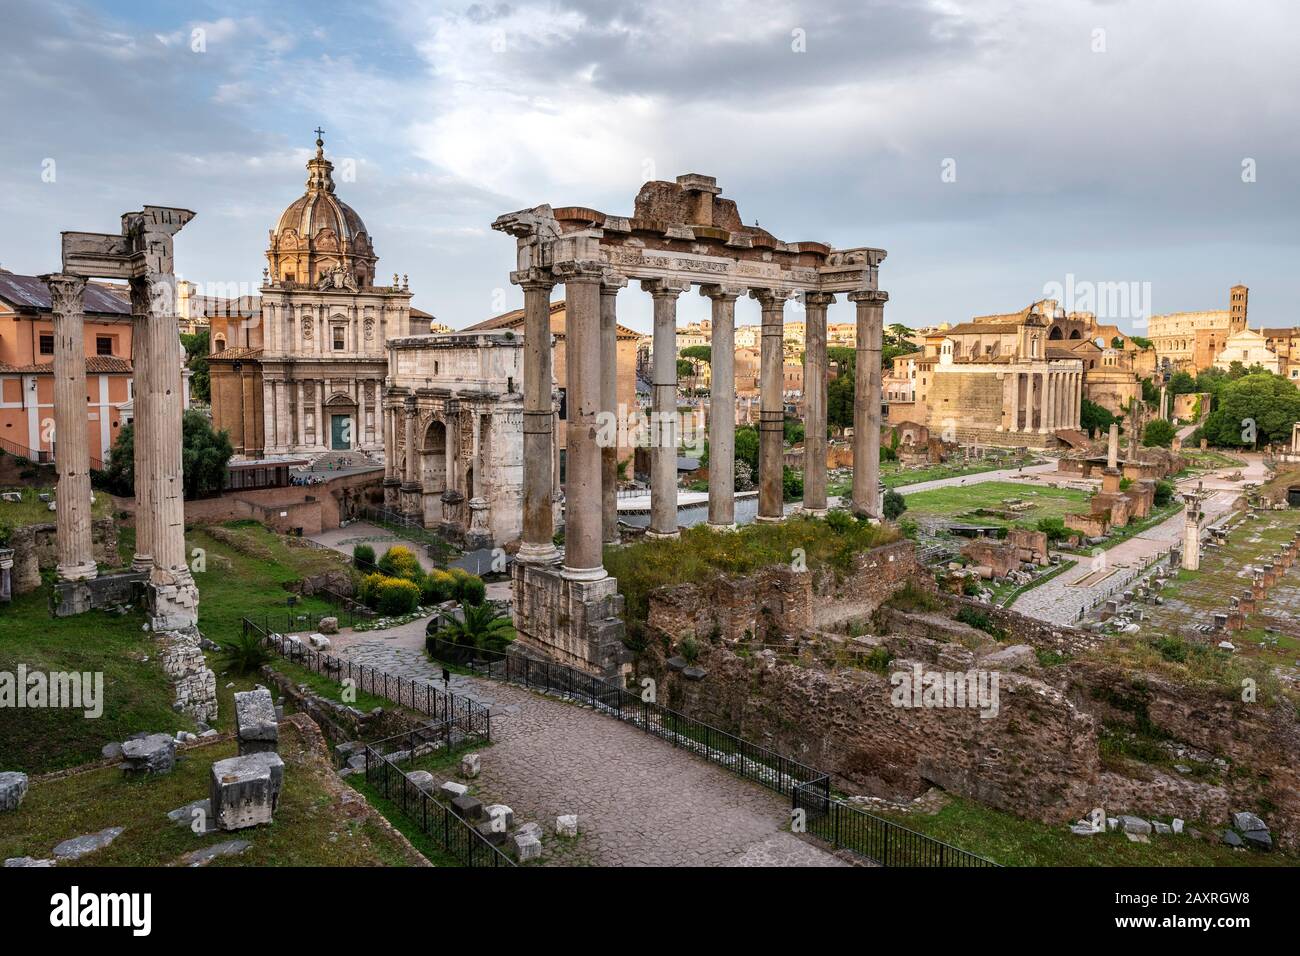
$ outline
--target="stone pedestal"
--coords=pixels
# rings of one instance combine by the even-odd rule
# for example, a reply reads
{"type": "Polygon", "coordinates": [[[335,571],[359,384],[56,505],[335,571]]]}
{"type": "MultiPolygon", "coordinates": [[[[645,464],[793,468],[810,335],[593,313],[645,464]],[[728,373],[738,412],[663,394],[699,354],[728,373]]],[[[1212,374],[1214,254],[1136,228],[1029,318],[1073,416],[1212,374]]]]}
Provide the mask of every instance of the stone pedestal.
{"type": "Polygon", "coordinates": [[[0,603],[11,603],[13,591],[12,584],[12,570],[14,563],[14,550],[6,548],[0,548],[0,603]]]}
{"type": "Polygon", "coordinates": [[[256,753],[276,752],[278,745],[278,724],[274,702],[268,689],[260,687],[251,691],[236,693],[234,697],[238,750],[240,756],[256,753]]]}
{"type": "Polygon", "coordinates": [[[284,763],[277,753],[257,753],[230,758],[212,763],[210,782],[210,804],[213,817],[219,829],[230,831],[271,822],[283,784],[284,763]]]}
{"type": "Polygon", "coordinates": [[[385,509],[391,511],[400,510],[401,505],[400,498],[400,489],[401,483],[399,479],[395,477],[386,477],[383,481],[384,505],[385,509]]]}
{"type": "Polygon", "coordinates": [[[576,580],[566,577],[555,567],[515,562],[511,564],[514,624],[521,642],[576,668],[607,678],[615,678],[629,655],[622,641],[624,627],[622,619],[623,599],[618,593],[616,578],[608,577],[595,581],[576,580]]]}
{"type": "Polygon", "coordinates": [[[491,530],[489,526],[489,504],[487,500],[481,497],[471,499],[468,503],[470,515],[469,526],[464,536],[465,546],[468,550],[475,550],[493,547],[493,540],[491,530]]]}

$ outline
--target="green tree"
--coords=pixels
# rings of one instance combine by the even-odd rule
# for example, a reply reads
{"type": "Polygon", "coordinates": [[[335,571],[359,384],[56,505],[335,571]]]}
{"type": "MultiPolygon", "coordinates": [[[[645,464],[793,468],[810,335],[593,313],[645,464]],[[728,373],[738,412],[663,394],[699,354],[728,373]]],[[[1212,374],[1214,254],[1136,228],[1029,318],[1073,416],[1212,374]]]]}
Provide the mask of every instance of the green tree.
{"type": "Polygon", "coordinates": [[[1080,422],[1083,430],[1091,436],[1108,430],[1111,424],[1118,420],[1108,409],[1083,398],[1081,406],[1080,422]]]}
{"type": "Polygon", "coordinates": [[[1175,426],[1169,421],[1162,419],[1155,419],[1148,423],[1143,431],[1142,444],[1146,447],[1170,447],[1176,432],[1175,426]]]}
{"type": "MultiPolygon", "coordinates": [[[[182,459],[184,496],[190,498],[220,492],[224,486],[227,465],[234,452],[227,431],[214,431],[206,416],[194,410],[186,410],[182,418],[182,459]]],[[[120,430],[101,480],[102,486],[110,493],[125,497],[135,496],[134,455],[134,425],[126,425],[120,430]]]]}
{"type": "Polygon", "coordinates": [[[803,474],[783,464],[782,473],[783,500],[788,501],[798,500],[802,498],[804,489],[803,474]]]}
{"type": "Polygon", "coordinates": [[[1274,442],[1289,442],[1293,424],[1300,419],[1300,391],[1283,377],[1264,372],[1245,375],[1233,379],[1229,371],[1229,380],[1220,385],[1215,405],[1204,426],[1204,435],[1211,445],[1234,447],[1243,447],[1274,442]]]}
{"type": "Polygon", "coordinates": [[[1185,370],[1179,370],[1171,375],[1168,385],[1170,395],[1190,394],[1198,391],[1195,377],[1185,370]]]}
{"type": "Polygon", "coordinates": [[[907,509],[906,499],[902,494],[893,489],[888,489],[884,495],[882,505],[885,519],[896,521],[907,509]]]}
{"type": "Polygon", "coordinates": [[[742,426],[735,429],[735,446],[734,457],[736,461],[746,463],[749,467],[752,474],[757,474],[759,457],[759,436],[754,426],[742,426]]]}
{"type": "Polygon", "coordinates": [[[855,389],[853,374],[851,368],[848,373],[841,374],[829,381],[827,391],[827,416],[828,424],[841,429],[853,426],[853,410],[855,389]]]}
{"type": "Polygon", "coordinates": [[[182,334],[180,338],[186,352],[186,364],[192,373],[190,382],[192,396],[201,402],[210,403],[210,384],[208,358],[209,350],[209,330],[203,330],[193,334],[182,334]]]}

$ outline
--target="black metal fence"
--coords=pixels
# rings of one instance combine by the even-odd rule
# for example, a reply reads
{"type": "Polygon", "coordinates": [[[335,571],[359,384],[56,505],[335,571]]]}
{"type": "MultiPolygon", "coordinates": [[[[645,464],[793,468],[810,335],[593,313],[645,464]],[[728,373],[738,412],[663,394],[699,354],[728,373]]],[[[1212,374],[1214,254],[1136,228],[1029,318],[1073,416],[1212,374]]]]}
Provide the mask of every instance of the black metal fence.
{"type": "Polygon", "coordinates": [[[486,710],[481,715],[474,712],[367,745],[365,751],[365,777],[367,782],[397,806],[421,831],[461,864],[470,867],[515,867],[515,863],[476,829],[428,792],[411,781],[403,767],[424,754],[433,752],[440,746],[451,747],[489,739],[486,710]]]}
{"type": "Polygon", "coordinates": [[[354,627],[359,623],[369,621],[372,616],[348,607],[341,606],[336,609],[324,613],[303,611],[295,608],[287,608],[265,612],[254,622],[268,633],[319,631],[322,618],[333,617],[337,620],[339,627],[354,627]]]}
{"type": "Polygon", "coordinates": [[[480,722],[486,735],[490,733],[489,709],[469,699],[443,691],[428,684],[388,673],[368,665],[361,664],[319,651],[300,641],[286,637],[245,617],[242,626],[246,634],[251,630],[259,635],[265,645],[290,661],[336,681],[351,680],[357,690],[380,697],[423,714],[435,721],[446,721],[458,719],[474,720],[477,726],[480,722]]]}
{"type": "Polygon", "coordinates": [[[817,781],[794,788],[792,809],[802,811],[805,830],[838,848],[848,849],[880,865],[890,867],[998,867],[996,863],[830,797],[829,788],[817,781]]]}
{"type": "Polygon", "coordinates": [[[784,755],[741,738],[563,664],[534,660],[520,655],[476,650],[469,657],[463,647],[431,638],[426,643],[433,657],[494,679],[578,701],[691,752],[738,775],[789,797],[798,785],[817,785],[829,789],[829,775],[784,755]]]}

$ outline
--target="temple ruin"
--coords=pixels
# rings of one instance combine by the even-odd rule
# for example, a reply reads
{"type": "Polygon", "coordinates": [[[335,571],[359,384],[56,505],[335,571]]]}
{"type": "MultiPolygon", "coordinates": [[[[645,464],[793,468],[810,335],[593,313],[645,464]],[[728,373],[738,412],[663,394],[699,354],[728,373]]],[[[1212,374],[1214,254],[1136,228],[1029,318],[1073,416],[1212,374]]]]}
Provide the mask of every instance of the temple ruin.
{"type": "Polygon", "coordinates": [[[612,406],[617,291],[634,280],[653,298],[653,408],[657,425],[651,440],[651,537],[677,537],[676,313],[678,297],[695,285],[712,303],[715,364],[709,430],[714,466],[709,473],[709,525],[720,530],[734,527],[733,452],[735,392],[732,362],[735,299],[748,293],[762,308],[759,522],[782,520],[782,340],[785,302],[801,295],[807,311],[807,372],[806,433],[805,510],[816,515],[826,511],[826,312],[837,294],[846,294],[857,310],[852,511],[877,521],[881,516],[879,461],[884,291],[878,290],[878,269],[886,251],[868,247],[838,250],[819,242],[783,242],[758,226],[744,226],[734,201],[722,198],[714,177],[688,173],[674,182],[646,182],[630,216],[610,215],[591,208],[539,206],[500,216],[492,227],[516,238],[518,261],[510,280],[523,288],[525,314],[523,536],[513,575],[515,621],[520,637],[573,664],[602,673],[617,672],[623,656],[618,586],[603,568],[602,544],[615,538],[614,473],[598,439],[600,420],[619,411],[612,406]],[[566,287],[567,455],[563,558],[555,546],[552,501],[555,492],[550,297],[555,284],[566,287]]]}

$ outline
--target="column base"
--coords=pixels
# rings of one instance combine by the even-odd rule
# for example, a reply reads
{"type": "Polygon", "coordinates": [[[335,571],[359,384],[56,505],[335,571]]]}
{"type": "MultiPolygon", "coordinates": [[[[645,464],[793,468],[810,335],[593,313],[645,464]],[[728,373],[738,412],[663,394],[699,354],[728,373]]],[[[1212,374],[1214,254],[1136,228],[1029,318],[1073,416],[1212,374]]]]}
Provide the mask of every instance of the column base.
{"type": "Polygon", "coordinates": [[[708,529],[719,533],[726,532],[733,532],[737,529],[737,525],[734,522],[726,524],[716,524],[712,522],[709,522],[704,525],[708,529]]]}
{"type": "Polygon", "coordinates": [[[573,568],[561,564],[560,574],[564,579],[577,582],[593,582],[602,580],[608,576],[608,572],[601,566],[590,568],[573,568]]]}
{"type": "Polygon", "coordinates": [[[808,516],[818,518],[824,518],[827,514],[829,509],[825,507],[815,508],[801,507],[797,513],[808,516]]]}
{"type": "Polygon", "coordinates": [[[96,563],[91,561],[68,564],[58,564],[56,571],[58,579],[62,581],[76,581],[91,580],[97,577],[98,571],[96,563]]]}
{"type": "Polygon", "coordinates": [[[777,524],[782,522],[786,519],[784,515],[778,516],[771,516],[759,515],[755,519],[756,523],[765,524],[777,524]]]}
{"type": "Polygon", "coordinates": [[[647,538],[658,540],[670,540],[680,538],[680,531],[676,530],[669,532],[662,532],[651,529],[647,529],[646,534],[647,538]]]}
{"type": "Polygon", "coordinates": [[[553,564],[560,559],[560,553],[553,543],[540,544],[525,542],[521,546],[514,559],[523,563],[543,565],[553,564]]]}
{"type": "Polygon", "coordinates": [[[133,556],[131,566],[132,572],[143,573],[151,573],[153,566],[152,555],[140,554],[138,553],[133,556]]]}
{"type": "Polygon", "coordinates": [[[613,537],[602,540],[602,546],[613,546],[622,545],[621,536],[616,534],[613,537]]]}
{"type": "Polygon", "coordinates": [[[151,631],[173,631],[196,626],[199,593],[188,568],[172,571],[155,566],[146,590],[151,631]]]}

